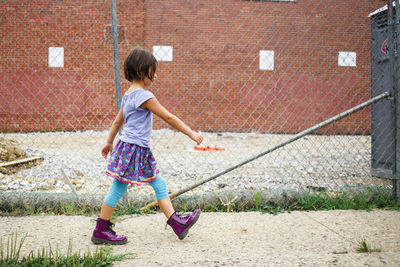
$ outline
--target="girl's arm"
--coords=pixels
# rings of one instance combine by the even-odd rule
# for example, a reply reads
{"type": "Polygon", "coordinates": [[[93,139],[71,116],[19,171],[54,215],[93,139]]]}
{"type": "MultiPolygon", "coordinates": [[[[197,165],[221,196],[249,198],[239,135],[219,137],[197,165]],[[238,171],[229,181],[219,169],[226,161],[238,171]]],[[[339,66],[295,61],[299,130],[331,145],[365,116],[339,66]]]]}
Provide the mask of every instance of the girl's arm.
{"type": "Polygon", "coordinates": [[[142,109],[147,108],[174,128],[179,131],[186,135],[194,141],[199,145],[202,142],[203,138],[201,135],[194,131],[180,120],[179,118],[172,114],[168,111],[160,104],[156,98],[152,98],[144,102],[141,106],[142,109]]]}
{"type": "Polygon", "coordinates": [[[113,146],[113,142],[117,134],[122,126],[124,121],[123,118],[123,112],[122,107],[114,120],[110,129],[109,132],[107,139],[106,144],[103,148],[101,152],[103,157],[106,158],[107,158],[108,153],[112,150],[113,146]]]}

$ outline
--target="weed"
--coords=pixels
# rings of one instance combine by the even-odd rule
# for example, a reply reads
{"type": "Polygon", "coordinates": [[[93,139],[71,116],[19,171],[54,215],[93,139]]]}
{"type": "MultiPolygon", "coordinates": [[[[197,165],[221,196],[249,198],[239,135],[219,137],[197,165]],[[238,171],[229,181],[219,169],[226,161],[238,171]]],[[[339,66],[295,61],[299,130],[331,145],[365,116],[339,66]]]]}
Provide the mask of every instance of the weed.
{"type": "Polygon", "coordinates": [[[66,256],[62,256],[58,248],[53,252],[50,242],[48,251],[44,248],[38,249],[36,254],[32,251],[21,259],[20,254],[21,249],[25,240],[26,236],[22,238],[18,241],[18,235],[16,233],[7,239],[7,246],[4,248],[3,239],[1,239],[0,248],[0,266],[112,266],[114,261],[120,261],[126,258],[125,255],[113,255],[111,247],[104,247],[96,248],[96,250],[93,254],[89,251],[81,256],[80,252],[73,253],[71,240],[69,243],[66,256]]]}
{"type": "MultiPolygon", "coordinates": [[[[386,189],[367,189],[361,190],[351,190],[339,192],[329,192],[325,191],[309,192],[301,192],[289,195],[284,193],[279,200],[271,200],[265,201],[262,197],[262,192],[258,191],[247,202],[241,195],[236,195],[234,199],[230,200],[222,201],[220,197],[216,196],[207,200],[206,202],[202,201],[197,204],[197,207],[206,212],[233,212],[258,211],[267,213],[276,214],[281,212],[299,210],[305,211],[314,210],[334,210],[339,209],[344,210],[353,209],[370,211],[377,208],[381,209],[400,210],[400,200],[386,189]],[[234,201],[239,198],[241,201],[234,201]]],[[[95,207],[74,201],[68,202],[57,202],[49,206],[31,205],[19,203],[10,205],[0,204],[0,216],[22,216],[43,214],[60,215],[92,215],[97,213],[100,209],[100,205],[95,207]]],[[[115,216],[135,214],[147,214],[153,212],[153,210],[145,210],[141,211],[140,207],[122,205],[114,212],[115,216]]],[[[188,204],[184,201],[181,206],[177,206],[176,209],[186,211],[188,210],[188,204]]]]}
{"type": "Polygon", "coordinates": [[[60,212],[65,215],[72,215],[76,209],[74,201],[72,199],[72,201],[68,203],[69,202],[61,202],[60,207],[60,212]]]}
{"type": "Polygon", "coordinates": [[[146,210],[142,212],[139,208],[131,206],[121,206],[120,208],[116,209],[113,215],[117,217],[117,216],[126,215],[137,214],[141,214],[148,213],[148,210],[146,210]]]}
{"type": "Polygon", "coordinates": [[[262,193],[258,192],[254,195],[255,205],[255,209],[259,210],[260,208],[261,210],[262,205],[261,194],[262,193]]]}
{"type": "Polygon", "coordinates": [[[367,243],[365,240],[363,240],[359,242],[359,245],[356,250],[359,253],[368,253],[379,252],[383,251],[381,249],[371,248],[367,243]]]}
{"type": "Polygon", "coordinates": [[[277,203],[273,202],[270,201],[263,209],[262,212],[269,213],[275,215],[276,215],[285,211],[285,210],[282,206],[277,203]]]}

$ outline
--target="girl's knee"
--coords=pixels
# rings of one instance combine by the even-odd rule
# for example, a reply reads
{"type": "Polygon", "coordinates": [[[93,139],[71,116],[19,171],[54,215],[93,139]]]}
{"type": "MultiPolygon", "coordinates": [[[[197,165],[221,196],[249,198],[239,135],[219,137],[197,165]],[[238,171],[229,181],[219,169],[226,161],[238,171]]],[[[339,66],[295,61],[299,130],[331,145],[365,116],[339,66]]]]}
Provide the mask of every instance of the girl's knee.
{"type": "Polygon", "coordinates": [[[150,184],[154,190],[156,195],[157,200],[163,199],[167,197],[168,197],[167,186],[166,182],[161,175],[158,174],[156,179],[152,182],[150,182],[150,184]]]}
{"type": "Polygon", "coordinates": [[[111,207],[116,207],[117,204],[119,200],[126,192],[128,185],[129,184],[120,181],[116,179],[114,179],[113,183],[109,191],[109,192],[104,201],[104,203],[111,207]]]}

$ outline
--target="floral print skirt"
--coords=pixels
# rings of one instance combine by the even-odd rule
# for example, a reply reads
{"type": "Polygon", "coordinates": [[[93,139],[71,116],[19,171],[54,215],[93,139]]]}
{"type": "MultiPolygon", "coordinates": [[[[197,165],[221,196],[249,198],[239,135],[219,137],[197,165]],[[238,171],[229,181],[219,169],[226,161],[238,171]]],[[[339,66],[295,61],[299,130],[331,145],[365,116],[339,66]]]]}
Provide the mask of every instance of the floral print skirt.
{"type": "Polygon", "coordinates": [[[114,178],[126,183],[139,186],[143,183],[151,182],[155,180],[159,171],[156,165],[156,161],[150,149],[150,148],[143,147],[133,144],[126,143],[120,140],[119,140],[112,150],[107,166],[106,175],[114,178]]]}

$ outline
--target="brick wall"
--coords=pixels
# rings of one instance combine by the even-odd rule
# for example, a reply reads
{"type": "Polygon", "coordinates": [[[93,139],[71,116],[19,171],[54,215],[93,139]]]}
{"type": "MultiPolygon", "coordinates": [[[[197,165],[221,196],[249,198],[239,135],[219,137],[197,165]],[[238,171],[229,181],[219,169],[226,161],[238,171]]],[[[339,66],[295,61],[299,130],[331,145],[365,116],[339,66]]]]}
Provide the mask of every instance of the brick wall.
{"type": "MultiPolygon", "coordinates": [[[[370,27],[368,14],[384,4],[379,0],[364,0],[352,2],[336,0],[318,0],[290,2],[267,2],[223,0],[211,1],[140,1],[117,0],[117,10],[121,67],[124,59],[131,49],[138,46],[150,50],[156,45],[173,46],[173,61],[159,61],[158,79],[151,88],[161,103],[195,129],[206,131],[252,131],[290,133],[297,132],[370,98],[370,27]],[[259,70],[259,50],[273,50],[275,55],[274,70],[259,70]],[[338,51],[357,52],[357,67],[338,67],[338,51]]],[[[1,88],[0,131],[39,131],[107,129],[116,113],[110,9],[109,1],[49,1],[4,1],[0,2],[2,42],[0,49],[0,84],[1,88]],[[48,66],[48,47],[64,47],[64,68],[53,68],[48,66]]],[[[349,133],[353,134],[370,133],[370,110],[366,109],[320,131],[325,134],[349,133]]],[[[166,124],[156,118],[154,128],[167,128],[166,124]]],[[[121,74],[123,91],[129,86],[121,74]]]]}

